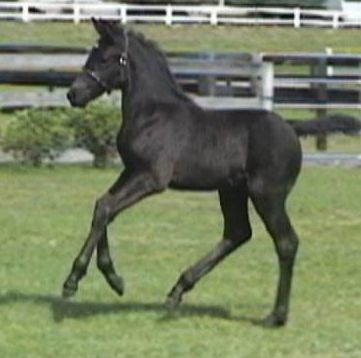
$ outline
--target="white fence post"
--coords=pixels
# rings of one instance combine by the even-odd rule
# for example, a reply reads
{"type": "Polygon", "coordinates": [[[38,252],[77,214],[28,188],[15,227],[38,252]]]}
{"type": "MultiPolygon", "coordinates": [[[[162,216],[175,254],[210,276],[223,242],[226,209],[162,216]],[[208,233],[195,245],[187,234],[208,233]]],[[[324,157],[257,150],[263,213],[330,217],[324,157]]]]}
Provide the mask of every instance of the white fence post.
{"type": "Polygon", "coordinates": [[[169,3],[166,8],[166,14],[165,23],[167,26],[171,26],[172,24],[172,7],[169,3]]]}
{"type": "Polygon", "coordinates": [[[122,4],[120,10],[121,20],[122,24],[126,24],[127,22],[127,4],[122,4]]]}
{"type": "MultiPolygon", "coordinates": [[[[328,65],[326,71],[327,76],[333,76],[334,74],[334,70],[333,66],[328,65]]],[[[333,53],[333,49],[330,47],[326,47],[325,51],[327,55],[332,55],[333,53]]]]}
{"type": "Polygon", "coordinates": [[[80,22],[80,8],[79,4],[74,4],[73,11],[73,20],[75,24],[79,24],[80,22]]]}
{"type": "Polygon", "coordinates": [[[333,16],[333,21],[332,26],[334,29],[338,29],[339,25],[339,17],[338,13],[334,13],[333,16]]]}
{"type": "Polygon", "coordinates": [[[218,12],[216,8],[212,8],[211,11],[210,17],[210,21],[211,25],[212,25],[216,26],[218,23],[218,12]]]}
{"type": "Polygon", "coordinates": [[[300,8],[295,8],[294,11],[294,27],[296,28],[300,28],[301,24],[301,12],[300,8]]]}
{"type": "Polygon", "coordinates": [[[27,3],[23,3],[25,4],[22,4],[22,18],[23,22],[28,22],[30,21],[29,14],[29,5],[27,3]]]}
{"type": "Polygon", "coordinates": [[[261,101],[260,105],[263,109],[271,111],[273,110],[274,103],[274,68],[273,63],[269,62],[264,62],[261,66],[261,81],[260,85],[261,87],[260,91],[261,96],[260,101],[261,101]]]}

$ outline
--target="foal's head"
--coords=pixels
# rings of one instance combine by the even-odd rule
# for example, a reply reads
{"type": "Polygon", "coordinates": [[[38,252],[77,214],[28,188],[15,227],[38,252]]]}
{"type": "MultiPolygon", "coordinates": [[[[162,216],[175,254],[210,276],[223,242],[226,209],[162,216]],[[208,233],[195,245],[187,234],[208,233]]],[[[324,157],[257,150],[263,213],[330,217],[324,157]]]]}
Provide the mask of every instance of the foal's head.
{"type": "Polygon", "coordinates": [[[109,93],[114,89],[120,89],[128,82],[128,36],[126,30],[112,22],[92,19],[94,27],[100,36],[97,46],[92,49],[89,55],[81,74],[77,76],[68,92],[67,97],[72,105],[82,107],[86,106],[88,102],[100,96],[105,92],[109,93]]]}

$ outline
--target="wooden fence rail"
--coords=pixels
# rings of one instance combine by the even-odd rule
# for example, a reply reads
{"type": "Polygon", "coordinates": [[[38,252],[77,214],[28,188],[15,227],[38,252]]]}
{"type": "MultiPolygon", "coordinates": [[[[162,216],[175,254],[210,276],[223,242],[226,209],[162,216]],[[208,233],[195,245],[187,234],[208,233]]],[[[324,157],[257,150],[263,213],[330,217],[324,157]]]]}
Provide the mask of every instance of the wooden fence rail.
{"type": "MultiPolygon", "coordinates": [[[[260,56],[240,53],[236,54],[221,54],[173,53],[168,56],[170,66],[174,76],[181,86],[188,92],[196,96],[196,100],[206,106],[224,106],[241,107],[247,105],[271,109],[272,105],[272,93],[265,92],[273,89],[272,84],[264,86],[260,83],[266,83],[266,69],[270,66],[262,62],[260,56]],[[215,96],[230,97],[221,101],[214,101],[215,96]]],[[[40,85],[52,88],[56,87],[69,86],[85,61],[87,51],[83,49],[72,49],[69,53],[66,48],[63,53],[60,48],[44,48],[44,52],[38,47],[13,47],[6,46],[0,49],[0,84],[27,85],[40,85]]],[[[2,101],[0,92],[0,106],[10,108],[10,102],[2,101]]],[[[272,76],[268,76],[268,80],[272,80],[272,76]]],[[[8,93],[6,99],[10,100],[8,93]]],[[[15,103],[19,103],[18,98],[15,103]]]]}
{"type": "MultiPolygon", "coordinates": [[[[310,109],[316,111],[316,116],[324,116],[329,109],[361,109],[361,55],[306,53],[265,54],[255,55],[244,53],[168,53],[168,63],[175,78],[185,91],[192,95],[197,103],[206,108],[262,108],[270,110],[275,109],[310,109]]],[[[67,48],[32,46],[16,46],[6,45],[0,47],[0,86],[0,104],[0,108],[10,110],[34,106],[55,107],[68,105],[63,87],[68,87],[79,72],[89,50],[81,48],[67,48]],[[27,91],[23,86],[30,86],[27,91]]],[[[317,140],[317,147],[323,150],[326,146],[326,138],[321,136],[317,140]]]]}
{"type": "MultiPolygon", "coordinates": [[[[209,105],[225,107],[260,107],[269,109],[275,108],[308,108],[322,111],[331,108],[350,108],[361,109],[361,55],[308,53],[261,54],[257,55],[242,53],[169,53],[167,55],[171,70],[179,84],[188,92],[196,96],[209,105]]],[[[0,84],[45,86],[51,89],[69,86],[83,64],[88,50],[83,48],[72,48],[33,46],[17,46],[5,45],[0,47],[0,84]]],[[[0,106],[6,107],[6,104],[0,90],[0,106]]]]}

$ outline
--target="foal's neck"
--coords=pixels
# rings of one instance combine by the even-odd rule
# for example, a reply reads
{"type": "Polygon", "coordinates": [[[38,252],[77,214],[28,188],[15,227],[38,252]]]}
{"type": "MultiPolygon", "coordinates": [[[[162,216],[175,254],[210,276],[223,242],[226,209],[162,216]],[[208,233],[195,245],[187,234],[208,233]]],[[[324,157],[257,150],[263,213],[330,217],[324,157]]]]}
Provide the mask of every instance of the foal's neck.
{"type": "MultiPolygon", "coordinates": [[[[166,60],[162,53],[156,48],[154,44],[143,39],[134,33],[130,33],[131,38],[129,42],[128,53],[129,64],[128,71],[128,79],[127,84],[122,91],[122,101],[123,125],[128,128],[138,128],[142,126],[147,122],[157,120],[154,116],[155,112],[160,113],[163,108],[175,107],[187,105],[196,106],[192,100],[185,94],[175,81],[170,71],[166,60]]],[[[164,121],[165,116],[160,116],[164,121]]]]}
{"type": "Polygon", "coordinates": [[[149,109],[149,104],[153,105],[162,103],[167,104],[181,105],[184,103],[190,103],[191,101],[181,89],[175,81],[169,70],[167,63],[160,53],[157,52],[158,50],[143,44],[134,39],[130,48],[129,74],[127,86],[123,90],[123,95],[122,106],[124,119],[130,119],[135,120],[134,116],[138,117],[144,114],[150,116],[146,113],[141,113],[142,110],[149,109]]]}

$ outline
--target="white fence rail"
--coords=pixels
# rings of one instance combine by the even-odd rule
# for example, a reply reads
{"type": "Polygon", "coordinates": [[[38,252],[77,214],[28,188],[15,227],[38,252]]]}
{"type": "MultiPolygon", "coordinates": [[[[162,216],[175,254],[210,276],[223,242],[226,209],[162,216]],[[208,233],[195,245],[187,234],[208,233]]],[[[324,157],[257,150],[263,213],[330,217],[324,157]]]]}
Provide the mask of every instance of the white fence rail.
{"type": "Polygon", "coordinates": [[[163,5],[143,5],[110,3],[98,4],[77,4],[55,3],[43,2],[0,2],[0,19],[21,21],[25,22],[53,20],[79,22],[89,20],[92,16],[121,21],[123,23],[162,23],[168,25],[183,23],[202,23],[214,25],[223,24],[252,25],[275,25],[292,26],[296,28],[303,26],[316,26],[337,28],[344,27],[361,27],[361,16],[350,17],[342,11],[320,10],[314,10],[295,8],[252,7],[207,6],[199,5],[195,6],[163,5]]]}

